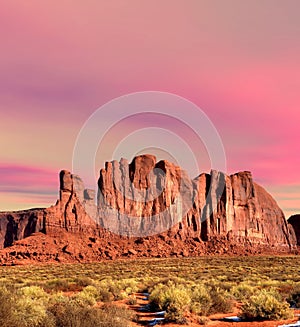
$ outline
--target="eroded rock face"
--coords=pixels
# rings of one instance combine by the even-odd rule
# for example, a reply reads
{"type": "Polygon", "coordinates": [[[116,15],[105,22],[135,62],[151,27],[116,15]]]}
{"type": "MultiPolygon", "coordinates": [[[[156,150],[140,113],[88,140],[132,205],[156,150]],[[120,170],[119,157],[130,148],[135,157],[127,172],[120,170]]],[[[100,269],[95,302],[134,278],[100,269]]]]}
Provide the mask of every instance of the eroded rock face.
{"type": "Polygon", "coordinates": [[[287,222],[282,211],[278,206],[275,200],[261,187],[253,182],[251,173],[247,171],[228,176],[215,170],[208,174],[202,174],[191,181],[185,172],[172,163],[165,161],[156,162],[155,157],[150,154],[136,157],[130,165],[124,158],[120,162],[114,161],[106,164],[106,168],[100,171],[98,202],[100,221],[101,225],[115,233],[142,236],[153,235],[158,232],[162,233],[170,229],[169,235],[185,240],[192,239],[198,239],[202,241],[208,241],[214,238],[221,238],[241,243],[262,244],[274,247],[290,248],[295,246],[296,240],[292,229],[287,222]]]}
{"type": "MultiPolygon", "coordinates": [[[[273,198],[261,187],[253,182],[251,173],[246,171],[229,176],[213,170],[208,174],[202,174],[192,180],[188,176],[181,168],[167,161],[156,162],[155,156],[149,155],[137,156],[130,164],[126,159],[106,163],[105,168],[101,170],[98,184],[97,207],[95,203],[95,191],[86,189],[79,177],[67,171],[60,172],[60,193],[58,202],[49,208],[0,213],[0,247],[6,247],[37,232],[41,232],[55,239],[63,232],[62,245],[67,235],[78,236],[80,251],[71,251],[72,245],[67,239],[61,250],[64,257],[69,255],[72,260],[80,260],[85,250],[90,254],[90,260],[105,258],[162,256],[181,256],[220,253],[236,254],[287,251],[295,248],[297,242],[294,229],[285,219],[284,215],[273,198]]],[[[56,261],[55,249],[51,258],[56,261]]],[[[43,258],[43,250],[39,257],[43,258]]],[[[7,253],[5,259],[11,256],[7,253]]]]}
{"type": "Polygon", "coordinates": [[[20,240],[38,232],[46,233],[52,235],[56,234],[63,230],[74,233],[79,233],[83,232],[89,234],[99,233],[97,224],[92,218],[97,211],[95,203],[95,191],[85,189],[82,181],[78,176],[74,175],[64,170],[60,172],[60,197],[55,205],[45,209],[34,209],[12,212],[0,212],[0,248],[11,246],[14,241],[20,240]]]}
{"type": "Polygon", "coordinates": [[[22,239],[29,236],[34,233],[39,232],[45,232],[45,228],[44,209],[30,209],[32,210],[27,210],[11,212],[0,212],[0,249],[6,247],[11,246],[14,241],[22,239]]]}
{"type": "Polygon", "coordinates": [[[183,216],[192,205],[193,189],[192,182],[184,171],[177,166],[166,161],[161,161],[156,164],[156,158],[151,155],[144,155],[135,158],[130,164],[124,159],[107,163],[105,168],[100,171],[98,198],[98,212],[99,222],[101,226],[117,234],[128,236],[147,236],[165,232],[173,226],[181,222],[183,216]]]}
{"type": "Polygon", "coordinates": [[[60,188],[59,199],[55,205],[49,208],[45,209],[45,232],[49,234],[58,232],[62,229],[73,233],[94,233],[97,229],[97,225],[93,217],[95,217],[97,211],[95,201],[95,192],[92,190],[87,190],[79,176],[72,174],[68,171],[64,170],[60,172],[60,188]]]}
{"type": "Polygon", "coordinates": [[[292,216],[288,219],[288,223],[292,226],[295,233],[295,236],[297,240],[297,245],[300,246],[300,214],[297,214],[292,216]]]}

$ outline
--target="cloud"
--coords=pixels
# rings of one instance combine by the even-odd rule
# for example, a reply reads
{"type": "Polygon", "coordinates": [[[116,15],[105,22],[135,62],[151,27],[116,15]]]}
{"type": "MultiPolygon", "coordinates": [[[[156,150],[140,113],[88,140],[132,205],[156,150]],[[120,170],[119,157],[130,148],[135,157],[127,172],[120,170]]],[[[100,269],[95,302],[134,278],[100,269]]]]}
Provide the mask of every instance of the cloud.
{"type": "MultiPolygon", "coordinates": [[[[19,204],[21,208],[24,203],[29,201],[32,203],[43,203],[51,201],[52,203],[57,198],[58,186],[58,181],[57,172],[50,169],[46,169],[34,167],[11,164],[0,164],[0,192],[3,203],[1,205],[7,207],[8,203],[6,203],[4,199],[15,202],[15,206],[19,204]]],[[[5,208],[1,208],[2,211],[5,208]]]]}

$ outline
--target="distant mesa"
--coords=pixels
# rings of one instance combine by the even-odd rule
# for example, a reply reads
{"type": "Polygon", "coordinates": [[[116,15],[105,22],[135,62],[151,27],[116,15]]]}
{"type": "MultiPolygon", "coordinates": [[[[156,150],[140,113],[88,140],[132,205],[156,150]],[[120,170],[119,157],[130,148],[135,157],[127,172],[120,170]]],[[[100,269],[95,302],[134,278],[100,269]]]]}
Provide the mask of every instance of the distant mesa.
{"type": "Polygon", "coordinates": [[[295,252],[300,243],[299,216],[292,216],[287,223],[282,211],[270,194],[253,181],[251,173],[247,171],[234,174],[229,176],[213,170],[208,174],[204,173],[191,180],[184,170],[172,163],[165,160],[157,162],[154,155],[142,155],[134,158],[130,164],[126,159],[106,163],[105,168],[101,169],[98,184],[98,192],[86,189],[80,177],[64,170],[60,172],[60,194],[58,202],[49,208],[0,213],[0,263],[5,264],[16,264],[34,261],[53,262],[94,261],[104,259],[143,257],[196,256],[206,254],[231,254],[284,253],[295,252]]]}

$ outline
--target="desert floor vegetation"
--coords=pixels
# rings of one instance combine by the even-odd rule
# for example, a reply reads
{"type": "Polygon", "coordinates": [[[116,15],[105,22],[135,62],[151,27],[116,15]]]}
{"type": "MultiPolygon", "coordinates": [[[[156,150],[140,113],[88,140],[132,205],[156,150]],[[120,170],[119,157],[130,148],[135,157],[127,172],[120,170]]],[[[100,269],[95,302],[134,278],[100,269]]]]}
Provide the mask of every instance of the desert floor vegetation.
{"type": "Polygon", "coordinates": [[[136,294],[145,292],[149,293],[149,306],[154,310],[165,311],[165,320],[173,323],[186,324],[191,320],[206,324],[212,314],[223,313],[231,313],[238,307],[238,315],[247,321],[270,320],[280,320],[292,318],[293,314],[291,307],[300,307],[300,256],[272,256],[226,257],[177,258],[113,261],[82,264],[69,264],[18,266],[0,266],[0,326],[50,327],[77,326],[125,327],[138,320],[132,308],[137,305],[136,294]]]}

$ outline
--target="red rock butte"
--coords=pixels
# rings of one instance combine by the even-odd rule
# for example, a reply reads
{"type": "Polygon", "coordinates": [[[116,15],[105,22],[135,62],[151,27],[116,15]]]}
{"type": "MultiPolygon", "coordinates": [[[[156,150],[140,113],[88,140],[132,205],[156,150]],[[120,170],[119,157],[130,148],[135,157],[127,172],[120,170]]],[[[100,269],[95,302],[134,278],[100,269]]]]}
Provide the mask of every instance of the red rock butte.
{"type": "Polygon", "coordinates": [[[5,264],[19,264],[29,262],[84,262],[105,259],[144,257],[194,256],[209,254],[295,253],[299,244],[299,217],[293,218],[290,225],[282,211],[269,193],[253,181],[251,173],[246,171],[228,176],[221,172],[212,170],[209,175],[204,173],[191,180],[184,170],[172,163],[164,160],[157,162],[154,155],[142,155],[134,158],[131,164],[125,159],[105,163],[105,168],[101,169],[98,183],[97,206],[95,191],[86,189],[80,177],[64,170],[60,172],[60,196],[56,204],[48,208],[0,213],[0,263],[5,264]]]}

